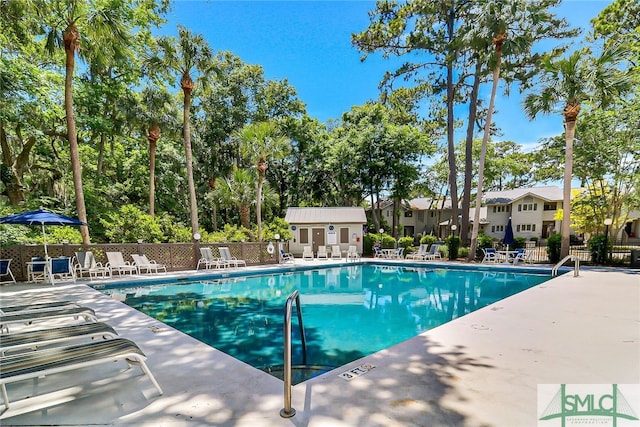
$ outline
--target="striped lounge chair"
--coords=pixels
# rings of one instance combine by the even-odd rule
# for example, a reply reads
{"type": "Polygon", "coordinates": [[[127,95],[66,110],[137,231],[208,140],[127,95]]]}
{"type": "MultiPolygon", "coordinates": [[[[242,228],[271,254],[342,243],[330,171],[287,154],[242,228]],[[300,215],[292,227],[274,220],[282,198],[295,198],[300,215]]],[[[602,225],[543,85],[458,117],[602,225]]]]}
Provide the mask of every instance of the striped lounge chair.
{"type": "Polygon", "coordinates": [[[5,408],[9,408],[10,402],[6,387],[7,384],[13,383],[25,380],[37,379],[41,381],[40,377],[113,362],[125,361],[130,365],[138,365],[147,376],[161,395],[163,391],[145,363],[146,357],[137,345],[131,341],[123,338],[115,338],[113,339],[96,341],[64,347],[57,347],[12,355],[0,358],[0,388],[5,408]]]}
{"type": "Polygon", "coordinates": [[[49,329],[20,332],[0,335],[0,351],[4,357],[6,353],[28,349],[36,349],[41,346],[83,339],[104,338],[116,338],[118,335],[112,327],[104,323],[98,322],[71,325],[49,329]]]}
{"type": "Polygon", "coordinates": [[[64,308],[64,307],[60,309],[41,311],[19,311],[7,314],[0,314],[0,332],[4,331],[8,333],[9,331],[9,325],[17,323],[30,324],[35,322],[72,317],[75,319],[82,317],[88,322],[96,322],[97,320],[94,310],[87,307],[72,307],[64,308]]]}

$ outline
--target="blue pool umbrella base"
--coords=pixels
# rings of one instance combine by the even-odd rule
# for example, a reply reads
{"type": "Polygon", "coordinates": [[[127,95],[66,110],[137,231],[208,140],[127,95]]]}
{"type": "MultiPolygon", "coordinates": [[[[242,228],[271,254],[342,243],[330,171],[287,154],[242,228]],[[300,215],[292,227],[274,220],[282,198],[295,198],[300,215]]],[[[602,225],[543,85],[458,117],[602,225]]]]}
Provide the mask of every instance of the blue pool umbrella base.
{"type": "Polygon", "coordinates": [[[68,217],[63,215],[48,211],[41,208],[37,210],[20,213],[0,218],[0,224],[32,225],[38,225],[42,227],[44,251],[45,255],[45,258],[49,258],[47,248],[45,226],[87,226],[86,223],[75,218],[68,217]]]}

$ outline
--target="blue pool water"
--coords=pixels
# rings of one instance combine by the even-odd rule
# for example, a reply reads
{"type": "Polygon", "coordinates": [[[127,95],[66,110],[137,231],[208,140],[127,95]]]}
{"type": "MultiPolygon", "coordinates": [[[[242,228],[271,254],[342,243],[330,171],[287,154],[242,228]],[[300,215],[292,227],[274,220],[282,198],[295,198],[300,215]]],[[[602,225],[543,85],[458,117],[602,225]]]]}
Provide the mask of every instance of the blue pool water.
{"type": "MultiPolygon", "coordinates": [[[[428,268],[410,268],[366,264],[269,275],[149,285],[144,287],[103,290],[132,307],[257,368],[268,370],[283,363],[283,317],[285,300],[295,290],[299,291],[307,345],[307,365],[338,367],[364,356],[409,339],[423,332],[550,279],[549,275],[506,272],[428,268]]],[[[295,316],[293,326],[293,364],[302,363],[300,337],[295,316]]]]}

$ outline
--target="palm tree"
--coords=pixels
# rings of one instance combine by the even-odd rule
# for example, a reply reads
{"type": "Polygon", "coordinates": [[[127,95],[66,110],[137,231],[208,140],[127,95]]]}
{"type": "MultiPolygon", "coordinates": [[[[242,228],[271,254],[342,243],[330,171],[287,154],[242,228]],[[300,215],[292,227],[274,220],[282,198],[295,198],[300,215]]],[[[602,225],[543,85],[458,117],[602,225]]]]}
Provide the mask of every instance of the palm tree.
{"type": "Polygon", "coordinates": [[[237,168],[234,169],[230,176],[223,180],[218,180],[215,189],[210,193],[209,200],[213,201],[220,200],[223,205],[238,208],[240,218],[240,222],[243,227],[250,229],[250,213],[251,205],[256,202],[256,195],[255,178],[250,171],[237,168]]]}
{"type": "Polygon", "coordinates": [[[290,149],[290,145],[289,141],[286,137],[282,136],[274,122],[261,122],[247,125],[235,134],[235,138],[240,141],[240,151],[242,156],[256,162],[256,166],[258,173],[258,178],[256,200],[256,207],[258,234],[258,241],[262,241],[262,219],[261,215],[262,201],[262,187],[268,166],[267,159],[270,157],[276,160],[283,159],[290,149]]]}
{"type": "Polygon", "coordinates": [[[145,127],[150,127],[144,131],[147,131],[146,137],[149,143],[149,215],[155,218],[155,177],[157,144],[163,132],[169,131],[173,134],[179,126],[177,119],[176,103],[172,102],[173,98],[171,94],[165,90],[159,89],[145,88],[142,92],[140,107],[136,115],[143,122],[145,127]]]}
{"type": "Polygon", "coordinates": [[[201,35],[194,35],[186,28],[178,26],[179,35],[177,40],[172,37],[161,37],[158,41],[158,49],[156,54],[146,61],[151,70],[168,70],[180,76],[180,86],[184,94],[183,117],[183,132],[190,205],[190,213],[192,229],[192,235],[198,233],[199,227],[196,195],[193,174],[193,162],[190,125],[190,114],[192,95],[195,85],[191,72],[199,73],[202,83],[206,84],[207,79],[214,70],[212,63],[212,52],[208,44],[201,35]]]}
{"type": "MultiPolygon", "coordinates": [[[[102,61],[119,57],[127,47],[127,41],[130,37],[131,26],[126,17],[131,6],[124,4],[116,7],[110,3],[89,2],[78,0],[65,0],[63,1],[32,2],[34,11],[46,31],[46,48],[52,55],[58,46],[64,46],[65,54],[65,82],[64,99],[67,127],[67,138],[69,142],[77,213],[78,217],[81,221],[87,222],[87,218],[82,181],[82,174],[73,104],[73,96],[72,85],[75,66],[76,52],[86,59],[100,58],[102,61]],[[86,42],[80,51],[81,29],[83,38],[86,42]]],[[[83,244],[90,244],[90,239],[88,226],[80,227],[83,244]]]]}
{"type": "Polygon", "coordinates": [[[593,58],[587,49],[574,51],[569,57],[552,61],[548,56],[542,63],[544,73],[538,92],[527,95],[524,100],[524,111],[530,119],[534,119],[538,113],[548,113],[559,110],[560,105],[564,119],[565,135],[565,166],[563,184],[563,217],[561,231],[561,259],[569,255],[570,236],[571,186],[573,163],[573,144],[577,119],[583,102],[590,101],[605,107],[614,99],[627,90],[629,86],[628,76],[620,70],[619,64],[627,58],[625,49],[620,46],[609,46],[603,50],[599,57],[593,58]]]}

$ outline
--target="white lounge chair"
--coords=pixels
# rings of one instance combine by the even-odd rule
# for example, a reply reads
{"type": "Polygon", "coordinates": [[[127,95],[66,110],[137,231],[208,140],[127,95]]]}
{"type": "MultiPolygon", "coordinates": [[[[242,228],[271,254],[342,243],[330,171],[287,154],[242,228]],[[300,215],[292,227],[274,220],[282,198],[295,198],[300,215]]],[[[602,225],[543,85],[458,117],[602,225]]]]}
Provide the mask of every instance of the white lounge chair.
{"type": "Polygon", "coordinates": [[[110,275],[110,271],[108,267],[104,266],[100,263],[95,261],[95,257],[92,251],[88,251],[84,252],[75,252],[76,262],[77,262],[75,268],[78,277],[82,278],[84,274],[88,273],[90,280],[99,276],[104,278],[110,275]]]}
{"type": "Polygon", "coordinates": [[[0,335],[0,348],[3,357],[8,352],[12,352],[27,349],[36,349],[41,346],[70,341],[84,339],[91,339],[100,337],[105,338],[114,338],[118,336],[115,330],[110,326],[105,323],[99,322],[87,323],[77,324],[49,329],[20,332],[0,335]]]}
{"type": "Polygon", "coordinates": [[[322,246],[318,246],[318,249],[316,257],[318,260],[323,259],[327,260],[328,259],[328,255],[326,247],[327,246],[322,246]]]}
{"type": "Polygon", "coordinates": [[[9,315],[7,314],[27,313],[45,311],[57,310],[61,309],[66,308],[80,307],[80,305],[74,302],[68,301],[54,301],[50,302],[36,303],[24,305],[14,305],[4,306],[0,307],[0,314],[9,315]]]}
{"type": "Polygon", "coordinates": [[[9,325],[17,323],[31,324],[35,322],[72,317],[77,320],[81,316],[88,322],[96,322],[97,320],[93,309],[86,307],[62,307],[64,308],[38,311],[19,311],[7,314],[0,314],[0,332],[3,331],[9,332],[9,325]]]}
{"type": "Polygon", "coordinates": [[[428,254],[428,244],[420,244],[419,248],[417,252],[408,254],[406,257],[406,259],[420,260],[424,260],[424,256],[428,254]]]}
{"type": "Polygon", "coordinates": [[[245,266],[246,266],[246,261],[232,256],[229,248],[227,247],[218,247],[221,257],[222,260],[235,267],[239,267],[240,265],[245,266]]]}
{"type": "Polygon", "coordinates": [[[430,248],[428,253],[423,256],[423,260],[432,260],[437,259],[435,258],[441,259],[441,255],[439,250],[440,244],[433,243],[430,248]]]}
{"type": "Polygon", "coordinates": [[[341,259],[342,257],[341,249],[339,245],[333,245],[331,248],[331,259],[341,259]]]}
{"type": "Polygon", "coordinates": [[[16,282],[15,278],[10,268],[10,266],[12,259],[0,259],[0,279],[4,276],[8,276],[12,279],[8,281],[6,281],[0,280],[0,284],[12,283],[16,283],[16,282]]]}
{"type": "Polygon", "coordinates": [[[107,255],[108,262],[106,265],[109,269],[111,276],[114,272],[118,272],[118,276],[124,273],[134,274],[133,273],[137,272],[137,267],[133,265],[128,261],[125,261],[121,252],[105,252],[106,257],[107,255]]]}
{"type": "Polygon", "coordinates": [[[355,246],[349,246],[348,249],[346,259],[347,257],[347,260],[351,259],[355,260],[360,258],[360,254],[357,251],[357,247],[355,246]]]}
{"type": "Polygon", "coordinates": [[[295,262],[295,258],[294,258],[293,254],[284,252],[284,249],[280,249],[280,262],[286,262],[290,261],[291,262],[295,262]]]}
{"type": "Polygon", "coordinates": [[[96,341],[70,346],[58,347],[13,355],[0,358],[0,386],[5,408],[9,408],[10,402],[6,388],[6,384],[27,380],[102,364],[125,361],[130,365],[138,365],[149,378],[161,396],[163,391],[145,363],[146,356],[135,343],[123,338],[112,338],[114,339],[96,341]]]}
{"type": "Polygon", "coordinates": [[[228,263],[219,258],[214,257],[212,251],[210,247],[200,247],[201,258],[198,262],[197,269],[199,269],[203,265],[205,269],[216,268],[223,268],[228,266],[228,263]]]}
{"type": "Polygon", "coordinates": [[[314,256],[313,254],[312,247],[310,246],[304,246],[302,256],[303,260],[314,260],[314,256]]]}
{"type": "Polygon", "coordinates": [[[137,268],[138,275],[139,273],[140,275],[143,271],[147,273],[152,273],[150,272],[158,273],[159,270],[163,270],[166,274],[167,270],[165,264],[159,264],[154,260],[149,260],[146,255],[132,254],[132,257],[134,261],[133,265],[137,268]]]}

